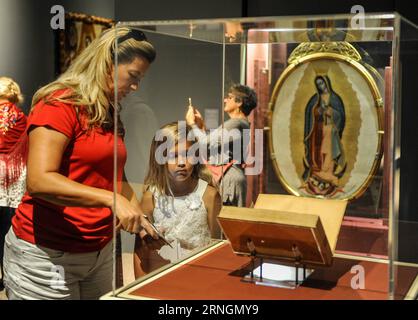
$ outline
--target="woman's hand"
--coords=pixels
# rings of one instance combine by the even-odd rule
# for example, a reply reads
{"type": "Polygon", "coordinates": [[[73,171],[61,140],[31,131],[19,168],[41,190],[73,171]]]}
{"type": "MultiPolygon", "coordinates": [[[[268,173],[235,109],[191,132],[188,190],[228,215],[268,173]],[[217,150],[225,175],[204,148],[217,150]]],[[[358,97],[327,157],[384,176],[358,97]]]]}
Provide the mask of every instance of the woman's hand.
{"type": "Polygon", "coordinates": [[[196,119],[195,115],[194,108],[193,106],[189,105],[185,118],[186,122],[189,126],[196,124],[196,119]]]}
{"type": "Polygon", "coordinates": [[[119,221],[117,228],[121,226],[126,231],[132,233],[138,233],[144,228],[147,233],[154,239],[158,239],[158,235],[144,216],[142,211],[138,208],[135,207],[123,196],[119,194],[116,197],[116,216],[119,221]]]}
{"type": "Polygon", "coordinates": [[[199,109],[194,108],[194,112],[196,125],[200,128],[200,129],[205,130],[205,127],[204,120],[201,114],[198,110],[199,109]]]}
{"type": "Polygon", "coordinates": [[[189,106],[186,115],[185,120],[186,118],[186,123],[191,126],[193,125],[197,125],[199,129],[205,130],[204,120],[201,114],[198,110],[198,109],[192,106],[189,106]]]}

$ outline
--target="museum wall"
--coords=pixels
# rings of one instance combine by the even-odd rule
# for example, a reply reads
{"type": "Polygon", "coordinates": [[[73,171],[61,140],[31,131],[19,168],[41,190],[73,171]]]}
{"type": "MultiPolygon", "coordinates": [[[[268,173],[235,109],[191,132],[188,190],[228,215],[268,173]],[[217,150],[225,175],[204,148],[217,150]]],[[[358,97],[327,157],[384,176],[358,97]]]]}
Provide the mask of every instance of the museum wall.
{"type": "MultiPolygon", "coordinates": [[[[141,85],[142,89],[132,94],[130,99],[141,100],[151,108],[155,115],[159,126],[178,119],[185,114],[188,97],[192,97],[193,103],[202,108],[219,108],[221,103],[222,85],[221,73],[222,61],[220,45],[195,45],[196,43],[175,38],[164,38],[153,37],[149,38],[157,49],[157,58],[141,85]],[[187,75],[188,81],[177,84],[176,75],[187,75]],[[167,62],[172,60],[174,56],[179,60],[177,64],[167,62]]],[[[216,0],[211,2],[205,1],[181,0],[177,1],[147,0],[134,1],[130,0],[118,0],[115,9],[115,18],[119,21],[131,21],[173,19],[234,17],[241,17],[241,0],[223,1],[216,0]]]]}
{"type": "Polygon", "coordinates": [[[351,8],[356,5],[362,5],[367,13],[377,12],[390,12],[397,11],[410,20],[418,24],[418,14],[417,10],[413,9],[413,2],[408,0],[340,0],[336,1],[332,0],[320,0],[316,1],[300,0],[295,0],[286,2],[274,0],[245,0],[246,4],[247,2],[245,16],[276,16],[299,15],[327,14],[344,13],[350,13],[351,8]]]}
{"type": "Polygon", "coordinates": [[[101,16],[108,18],[114,18],[114,0],[35,0],[0,0],[0,37],[1,41],[0,52],[0,73],[16,80],[20,85],[25,98],[24,108],[26,112],[30,106],[33,93],[40,87],[55,79],[55,48],[54,33],[50,26],[51,15],[50,10],[53,5],[63,5],[65,10],[101,16]]]}
{"type": "Polygon", "coordinates": [[[1,41],[0,52],[0,74],[11,77],[17,81],[20,85],[25,98],[24,106],[26,110],[30,106],[30,102],[33,94],[39,86],[53,79],[54,75],[54,39],[49,23],[50,17],[48,1],[30,1],[0,0],[0,37],[1,41]]]}
{"type": "Polygon", "coordinates": [[[181,19],[204,19],[213,18],[242,17],[242,0],[213,0],[209,1],[203,0],[178,0],[174,1],[158,0],[116,0],[117,4],[115,8],[115,18],[120,21],[152,20],[181,19]]]}

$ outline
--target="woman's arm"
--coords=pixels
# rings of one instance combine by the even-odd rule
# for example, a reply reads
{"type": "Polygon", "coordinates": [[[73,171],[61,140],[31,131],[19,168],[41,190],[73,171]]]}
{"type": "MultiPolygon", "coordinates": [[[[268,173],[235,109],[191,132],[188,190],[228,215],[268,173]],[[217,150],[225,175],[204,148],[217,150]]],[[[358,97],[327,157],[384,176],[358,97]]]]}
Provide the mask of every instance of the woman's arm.
{"type": "MultiPolygon", "coordinates": [[[[186,123],[192,127],[193,134],[197,139],[200,145],[208,151],[207,159],[216,154],[215,161],[218,162],[222,160],[219,148],[223,143],[224,147],[223,151],[225,155],[230,151],[229,149],[232,142],[232,144],[234,149],[241,150],[247,146],[241,146],[244,133],[238,122],[234,120],[229,120],[215,130],[211,130],[209,134],[208,134],[197,125],[196,118],[197,120],[196,114],[192,111],[192,107],[191,106],[186,114],[186,123]]],[[[196,113],[201,117],[200,113],[196,109],[196,113]]]]}
{"type": "MultiPolygon", "coordinates": [[[[152,192],[148,191],[145,191],[142,197],[140,202],[140,206],[142,210],[147,216],[149,220],[153,223],[154,223],[153,213],[155,205],[154,204],[154,198],[152,192]]],[[[145,243],[148,247],[148,249],[159,249],[165,244],[163,240],[159,239],[155,241],[152,238],[151,240],[144,231],[139,232],[139,236],[143,239],[145,243]]]]}
{"type": "MultiPolygon", "coordinates": [[[[44,127],[37,127],[29,132],[29,150],[27,166],[27,189],[30,195],[35,198],[39,198],[60,206],[93,207],[104,207],[113,208],[113,192],[106,190],[88,186],[78,183],[66,177],[59,173],[63,153],[70,141],[66,135],[55,130],[44,127]]],[[[116,197],[117,204],[115,213],[126,231],[137,233],[142,229],[141,224],[149,233],[155,237],[157,236],[150,226],[142,221],[142,213],[139,209],[134,207],[124,196],[117,194],[116,197]]]]}
{"type": "MultiPolygon", "coordinates": [[[[189,120],[185,120],[190,126],[191,124],[193,134],[195,138],[199,144],[199,149],[204,151],[205,149],[206,153],[200,155],[205,161],[209,161],[213,165],[212,160],[216,163],[220,162],[220,153],[219,149],[223,140],[222,141],[222,136],[223,132],[225,132],[221,126],[215,130],[213,130],[208,134],[195,123],[189,120]]],[[[229,149],[229,143],[224,141],[225,146],[229,149]]],[[[227,153],[227,149],[223,151],[227,153]]]]}
{"type": "Polygon", "coordinates": [[[123,174],[122,181],[122,187],[121,194],[127,199],[128,199],[131,204],[135,207],[140,209],[141,211],[141,207],[135,192],[134,190],[128,181],[126,175],[125,171],[123,174]]]}
{"type": "Polygon", "coordinates": [[[203,200],[208,213],[208,223],[212,239],[221,239],[221,230],[217,218],[222,207],[222,201],[220,195],[216,189],[212,186],[208,186],[203,196],[203,200]]]}
{"type": "Polygon", "coordinates": [[[67,136],[57,131],[43,127],[37,127],[29,133],[29,150],[27,166],[27,190],[31,196],[42,199],[57,205],[64,206],[103,207],[111,207],[113,203],[113,193],[107,190],[86,186],[71,180],[59,173],[63,153],[70,140],[67,136]]]}

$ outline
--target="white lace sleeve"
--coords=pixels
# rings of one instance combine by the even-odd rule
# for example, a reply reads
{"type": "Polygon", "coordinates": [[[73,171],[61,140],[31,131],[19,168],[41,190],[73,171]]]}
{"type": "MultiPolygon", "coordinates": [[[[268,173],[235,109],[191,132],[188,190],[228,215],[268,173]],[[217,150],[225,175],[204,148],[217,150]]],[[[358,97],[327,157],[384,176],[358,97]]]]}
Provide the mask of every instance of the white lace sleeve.
{"type": "Polygon", "coordinates": [[[26,169],[24,169],[19,178],[15,183],[11,185],[6,189],[0,184],[0,206],[6,207],[17,208],[20,203],[23,196],[26,190],[26,169]]]}

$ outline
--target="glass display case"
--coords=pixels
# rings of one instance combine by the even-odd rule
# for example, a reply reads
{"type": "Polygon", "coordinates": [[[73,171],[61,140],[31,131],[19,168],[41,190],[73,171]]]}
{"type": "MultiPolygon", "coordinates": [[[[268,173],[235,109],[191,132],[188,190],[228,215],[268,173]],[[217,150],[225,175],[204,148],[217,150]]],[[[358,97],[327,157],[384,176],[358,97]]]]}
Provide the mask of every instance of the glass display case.
{"type": "MultiPolygon", "coordinates": [[[[149,167],[156,159],[155,149],[149,150],[164,125],[175,122],[179,131],[186,130],[186,114],[192,108],[197,128],[209,137],[232,118],[241,120],[246,118],[227,109],[228,99],[243,103],[232,85],[241,84],[253,88],[257,96],[257,106],[247,117],[249,125],[240,131],[242,136],[234,147],[241,150],[232,165],[225,148],[231,145],[231,136],[222,136],[217,160],[211,163],[210,153],[206,158],[199,155],[198,160],[215,176],[220,173],[220,179],[212,179],[226,205],[233,205],[225,194],[241,186],[244,190],[243,201],[236,206],[255,207],[260,194],[282,195],[348,202],[333,251],[334,263],[330,269],[318,268],[315,282],[305,285],[315,289],[307,294],[303,284],[291,293],[278,289],[259,298],[317,299],[323,295],[330,299],[416,299],[418,284],[418,267],[416,243],[418,232],[417,222],[403,220],[400,214],[401,202],[401,160],[401,110],[415,107],[410,86],[405,86],[404,71],[410,63],[418,63],[410,58],[418,53],[418,28],[395,12],[382,14],[274,17],[204,20],[119,22],[116,32],[127,28],[141,30],[158,54],[139,86],[139,90],[121,101],[119,112],[124,128],[128,156],[125,168],[126,177],[140,200],[147,189],[149,167]],[[246,178],[233,185],[222,182],[230,170],[236,170],[246,178]]],[[[115,239],[115,272],[114,291],[107,297],[136,299],[131,293],[157,276],[160,286],[165,283],[159,276],[186,266],[203,264],[208,254],[219,255],[224,252],[225,258],[216,256],[220,268],[224,267],[226,257],[235,261],[231,249],[224,248],[226,242],[223,236],[189,250],[183,250],[181,241],[174,242],[175,256],[139,273],[138,262],[138,238],[122,231],[115,239]]],[[[222,292],[217,295],[202,285],[208,291],[194,295],[144,294],[142,298],[180,299],[184,298],[213,299],[225,297],[222,292]]],[[[189,206],[179,214],[178,224],[192,211],[193,200],[189,206]]],[[[168,291],[178,285],[173,274],[171,283],[167,280],[168,291]]],[[[241,292],[229,293],[229,298],[244,298],[241,292]]],[[[154,207],[163,205],[154,197],[154,207]]],[[[178,197],[167,192],[167,199],[178,197]]],[[[207,264],[216,269],[215,261],[207,264]]],[[[202,278],[206,277],[207,267],[202,273],[202,278]]]]}

